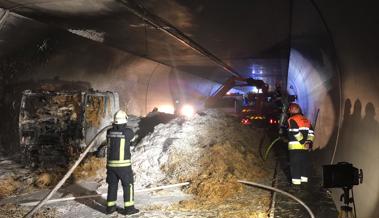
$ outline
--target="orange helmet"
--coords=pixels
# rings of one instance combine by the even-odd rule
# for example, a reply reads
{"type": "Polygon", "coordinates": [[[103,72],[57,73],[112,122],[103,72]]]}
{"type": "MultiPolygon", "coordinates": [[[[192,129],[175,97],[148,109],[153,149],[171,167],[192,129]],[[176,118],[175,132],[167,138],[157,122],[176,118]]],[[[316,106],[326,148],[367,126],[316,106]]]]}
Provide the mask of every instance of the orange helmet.
{"type": "Polygon", "coordinates": [[[295,114],[302,113],[301,108],[298,104],[294,103],[290,103],[288,109],[289,114],[295,114]]]}

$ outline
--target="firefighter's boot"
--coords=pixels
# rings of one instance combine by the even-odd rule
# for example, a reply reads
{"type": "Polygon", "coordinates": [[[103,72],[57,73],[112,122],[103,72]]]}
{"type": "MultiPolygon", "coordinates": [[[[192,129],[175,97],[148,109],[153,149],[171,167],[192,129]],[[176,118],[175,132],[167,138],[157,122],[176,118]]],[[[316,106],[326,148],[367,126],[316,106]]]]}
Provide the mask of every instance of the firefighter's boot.
{"type": "Polygon", "coordinates": [[[114,213],[116,210],[116,206],[115,205],[113,206],[107,206],[106,210],[106,214],[109,214],[107,215],[114,213]]]}
{"type": "Polygon", "coordinates": [[[140,210],[135,208],[134,206],[129,206],[131,207],[127,207],[120,212],[122,215],[134,215],[139,213],[140,211],[140,210]]]}

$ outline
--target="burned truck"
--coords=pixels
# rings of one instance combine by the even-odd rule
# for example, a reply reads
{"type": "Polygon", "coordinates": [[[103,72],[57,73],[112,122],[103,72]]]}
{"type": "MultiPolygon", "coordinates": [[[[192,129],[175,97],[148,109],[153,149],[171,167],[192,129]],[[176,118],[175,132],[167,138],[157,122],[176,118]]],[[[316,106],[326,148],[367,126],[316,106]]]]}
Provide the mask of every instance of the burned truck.
{"type": "MultiPolygon", "coordinates": [[[[23,160],[26,166],[46,168],[45,167],[67,166],[71,160],[76,159],[86,146],[102,128],[112,123],[114,113],[119,109],[119,98],[116,92],[83,91],[68,92],[70,91],[55,92],[47,91],[35,92],[27,90],[22,93],[19,118],[19,128],[20,144],[23,155],[23,160]]],[[[96,144],[90,152],[98,152],[107,139],[105,133],[96,140],[96,144]]]]}

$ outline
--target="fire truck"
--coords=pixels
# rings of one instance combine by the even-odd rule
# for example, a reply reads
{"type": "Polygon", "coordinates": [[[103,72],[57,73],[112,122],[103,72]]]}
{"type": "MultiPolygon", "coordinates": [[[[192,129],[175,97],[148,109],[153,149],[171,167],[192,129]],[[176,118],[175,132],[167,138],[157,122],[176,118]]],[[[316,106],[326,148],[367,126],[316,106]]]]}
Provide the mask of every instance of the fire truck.
{"type": "Polygon", "coordinates": [[[282,111],[282,104],[280,90],[277,90],[269,92],[269,86],[262,80],[258,80],[251,78],[232,77],[228,80],[211,96],[207,100],[205,105],[209,108],[218,108],[226,112],[233,114],[238,117],[243,125],[253,125],[258,127],[277,126],[278,124],[280,115],[282,111]],[[255,92],[245,90],[252,90],[254,87],[255,92]]]}

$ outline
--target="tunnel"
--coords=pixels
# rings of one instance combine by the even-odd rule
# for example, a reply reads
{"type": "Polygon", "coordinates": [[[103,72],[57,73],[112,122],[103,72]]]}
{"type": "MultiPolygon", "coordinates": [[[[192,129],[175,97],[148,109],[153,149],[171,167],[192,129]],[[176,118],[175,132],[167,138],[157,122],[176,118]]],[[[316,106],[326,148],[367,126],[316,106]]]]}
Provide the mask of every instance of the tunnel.
{"type": "MultiPolygon", "coordinates": [[[[317,217],[337,217],[344,203],[341,199],[343,187],[325,188],[325,166],[351,163],[357,170],[358,182],[349,188],[353,189],[354,211],[359,218],[379,218],[379,178],[376,167],[379,162],[379,127],[376,114],[379,103],[379,42],[379,19],[374,2],[357,2],[348,0],[343,2],[320,0],[249,1],[115,0],[70,0],[66,1],[12,0],[0,0],[0,108],[2,120],[0,124],[0,188],[0,217],[23,217],[32,207],[19,207],[19,202],[40,200],[54,184],[27,190],[16,188],[4,194],[8,183],[1,184],[11,174],[13,184],[35,184],[33,176],[46,176],[41,167],[24,167],[25,140],[42,131],[53,132],[47,125],[35,132],[21,131],[32,126],[33,115],[45,110],[48,103],[58,108],[62,101],[69,102],[55,112],[49,111],[45,118],[55,116],[54,125],[59,125],[52,138],[44,138],[44,149],[28,151],[32,155],[37,152],[48,165],[61,160],[70,167],[80,155],[62,160],[60,150],[52,146],[56,141],[81,145],[69,149],[70,153],[81,152],[101,128],[113,121],[115,109],[126,111],[131,127],[138,137],[132,147],[132,162],[141,163],[150,162],[150,168],[134,167],[136,188],[150,188],[156,186],[148,180],[184,182],[187,177],[173,178],[161,175],[153,175],[152,170],[175,173],[191,168],[181,162],[192,161],[182,154],[176,153],[173,145],[188,149],[186,143],[205,144],[198,148],[210,151],[196,166],[211,165],[223,158],[235,158],[224,162],[225,168],[218,166],[201,174],[203,181],[193,180],[186,193],[200,193],[208,188],[203,183],[215,181],[204,178],[219,170],[241,176],[246,174],[234,161],[253,167],[262,167],[255,175],[264,175],[263,171],[273,172],[275,178],[266,178],[258,181],[291,193],[308,204],[317,217]],[[279,128],[260,128],[242,125],[238,116],[227,110],[220,112],[207,106],[207,102],[219,93],[231,78],[250,78],[249,82],[261,81],[266,85],[255,89],[233,86],[225,95],[253,92],[260,93],[265,87],[271,94],[278,86],[284,97],[292,96],[314,128],[315,139],[308,160],[312,166],[311,175],[312,186],[299,190],[287,183],[284,169],[289,163],[282,155],[287,152],[287,144],[283,141],[274,146],[267,161],[258,160],[252,164],[241,159],[247,158],[251,146],[261,149],[262,144],[269,145],[277,136],[279,128]],[[250,141],[249,148],[233,147],[233,142],[243,144],[250,141]],[[104,122],[90,116],[97,113],[107,118],[104,122]],[[156,154],[153,146],[162,145],[162,152],[156,154]],[[64,137],[59,131],[65,128],[72,128],[64,137]],[[189,110],[194,118],[183,116],[189,110]],[[162,155],[173,151],[177,156],[162,155]],[[40,98],[40,103],[33,103],[33,98],[40,98]],[[78,110],[77,114],[67,114],[71,110],[78,110]],[[158,165],[171,160],[171,165],[158,165]],[[146,157],[133,159],[134,154],[146,157]],[[84,117],[78,119],[79,113],[85,113],[84,117]],[[236,136],[231,132],[230,128],[235,128],[236,136]],[[28,106],[37,105],[32,111],[28,106]],[[83,139],[84,130],[89,134],[83,139]],[[81,137],[80,144],[75,137],[81,137]]],[[[260,215],[251,207],[248,214],[244,204],[232,204],[227,212],[221,210],[214,213],[204,199],[196,203],[187,202],[173,209],[155,209],[153,205],[143,217],[270,217],[310,217],[305,209],[295,203],[289,203],[287,198],[273,192],[258,189],[257,194],[267,206],[260,215]],[[174,216],[179,207],[191,208],[174,216]],[[247,213],[231,213],[243,210],[247,213]]],[[[47,204],[42,213],[49,217],[46,207],[55,212],[50,217],[94,217],[104,217],[84,207],[96,211],[99,205],[78,201],[78,212],[66,208],[75,206],[47,204]]],[[[231,183],[216,190],[223,196],[230,196],[219,190],[241,191],[243,187],[231,183]]],[[[93,194],[74,184],[77,192],[73,196],[93,194]]],[[[65,168],[59,175],[49,177],[55,185],[69,168],[65,168]]],[[[151,202],[154,196],[141,195],[141,202],[151,202]]],[[[70,187],[64,186],[65,192],[57,197],[64,197],[70,193],[70,187]]],[[[253,195],[244,201],[260,199],[253,195]]],[[[232,101],[233,109],[237,109],[237,101],[232,101]]],[[[285,99],[282,113],[289,102],[285,99]]],[[[58,169],[49,167],[50,173],[58,169]]],[[[79,168],[87,170],[83,163],[79,168]]],[[[85,184],[90,187],[94,180],[85,184]]]]}

